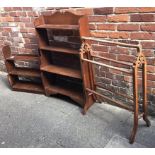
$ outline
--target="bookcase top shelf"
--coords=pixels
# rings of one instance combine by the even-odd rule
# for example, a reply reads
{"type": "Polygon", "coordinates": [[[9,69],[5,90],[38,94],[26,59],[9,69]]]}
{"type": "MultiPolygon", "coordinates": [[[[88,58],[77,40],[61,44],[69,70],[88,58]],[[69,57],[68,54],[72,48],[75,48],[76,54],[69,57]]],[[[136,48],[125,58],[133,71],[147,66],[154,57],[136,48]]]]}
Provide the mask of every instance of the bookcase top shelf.
{"type": "Polygon", "coordinates": [[[7,58],[6,59],[6,60],[15,61],[39,61],[40,60],[38,56],[34,55],[26,54],[21,54],[19,55],[13,55],[7,58]]]}
{"type": "Polygon", "coordinates": [[[51,15],[42,15],[38,18],[34,20],[36,21],[34,22],[36,29],[37,27],[40,28],[38,27],[47,28],[53,28],[54,26],[56,27],[60,27],[58,28],[65,26],[63,27],[70,28],[74,28],[78,29],[79,28],[78,24],[79,26],[79,20],[81,16],[82,18],[82,16],[71,14],[73,13],[67,12],[63,13],[61,12],[57,12],[51,15]]]}
{"type": "Polygon", "coordinates": [[[56,29],[69,30],[78,30],[79,28],[79,26],[77,25],[62,25],[48,24],[42,24],[44,25],[40,25],[35,28],[42,29],[44,28],[45,29],[56,29]]]}

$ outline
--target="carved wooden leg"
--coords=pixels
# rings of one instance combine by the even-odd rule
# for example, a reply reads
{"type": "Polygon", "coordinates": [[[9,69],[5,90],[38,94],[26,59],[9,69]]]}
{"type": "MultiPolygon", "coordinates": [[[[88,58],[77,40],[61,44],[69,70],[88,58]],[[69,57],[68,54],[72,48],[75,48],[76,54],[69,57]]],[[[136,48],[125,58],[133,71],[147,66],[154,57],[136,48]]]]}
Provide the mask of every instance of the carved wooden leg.
{"type": "Polygon", "coordinates": [[[133,89],[134,103],[134,124],[132,132],[130,138],[129,142],[132,144],[134,142],[138,126],[138,114],[139,110],[138,99],[138,90],[137,75],[137,66],[134,66],[133,69],[133,89]]]}
{"type": "Polygon", "coordinates": [[[147,116],[147,77],[146,73],[147,75],[146,68],[146,64],[143,64],[143,110],[144,114],[143,115],[143,119],[146,123],[146,124],[148,128],[151,124],[147,116]]]}

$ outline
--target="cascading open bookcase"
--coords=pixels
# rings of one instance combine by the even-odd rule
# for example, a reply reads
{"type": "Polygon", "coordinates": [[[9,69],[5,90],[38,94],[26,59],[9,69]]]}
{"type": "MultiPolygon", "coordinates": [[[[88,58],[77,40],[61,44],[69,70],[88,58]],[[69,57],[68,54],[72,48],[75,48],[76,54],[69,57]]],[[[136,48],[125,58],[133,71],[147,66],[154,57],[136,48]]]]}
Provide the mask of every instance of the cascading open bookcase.
{"type": "Polygon", "coordinates": [[[44,91],[41,78],[40,69],[28,67],[24,67],[23,65],[18,65],[21,63],[19,62],[24,62],[31,63],[31,62],[39,64],[40,62],[39,56],[30,54],[16,54],[12,55],[11,52],[11,50],[9,46],[4,46],[3,49],[2,49],[5,61],[6,68],[8,73],[8,77],[9,83],[12,89],[16,91],[21,91],[35,93],[43,94],[44,92],[44,91]]]}

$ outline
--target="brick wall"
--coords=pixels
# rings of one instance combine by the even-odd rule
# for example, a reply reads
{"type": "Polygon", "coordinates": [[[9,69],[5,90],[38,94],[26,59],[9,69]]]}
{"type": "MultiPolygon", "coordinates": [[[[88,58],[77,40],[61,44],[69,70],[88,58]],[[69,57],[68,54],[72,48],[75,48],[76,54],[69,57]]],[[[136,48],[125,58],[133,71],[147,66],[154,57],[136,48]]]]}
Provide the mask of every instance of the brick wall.
{"type": "MultiPolygon", "coordinates": [[[[79,14],[85,14],[89,15],[89,23],[92,37],[101,38],[111,40],[118,40],[124,42],[135,44],[141,43],[144,53],[147,58],[148,66],[148,89],[149,109],[152,114],[155,114],[155,40],[155,8],[128,8],[113,8],[111,7],[107,8],[103,7],[103,8],[61,8],[62,11],[68,10],[74,13],[79,14]]],[[[0,49],[3,44],[9,44],[13,52],[18,53],[38,53],[38,46],[34,28],[33,23],[34,19],[39,15],[44,14],[50,14],[54,12],[53,11],[61,9],[59,8],[43,8],[20,7],[16,8],[0,8],[0,49]]],[[[109,96],[113,96],[110,91],[105,91],[104,87],[105,88],[111,90],[131,95],[132,89],[132,79],[128,76],[116,71],[101,67],[95,67],[96,75],[96,82],[101,83],[104,88],[100,91],[109,96]]],[[[122,60],[132,62],[135,57],[135,50],[131,49],[118,47],[101,45],[94,43],[93,47],[95,55],[100,53],[97,51],[102,51],[101,55],[114,59],[122,61],[122,60]]],[[[2,55],[0,54],[0,66],[4,71],[3,59],[2,55]]],[[[122,100],[125,99],[115,96],[122,100]]]]}

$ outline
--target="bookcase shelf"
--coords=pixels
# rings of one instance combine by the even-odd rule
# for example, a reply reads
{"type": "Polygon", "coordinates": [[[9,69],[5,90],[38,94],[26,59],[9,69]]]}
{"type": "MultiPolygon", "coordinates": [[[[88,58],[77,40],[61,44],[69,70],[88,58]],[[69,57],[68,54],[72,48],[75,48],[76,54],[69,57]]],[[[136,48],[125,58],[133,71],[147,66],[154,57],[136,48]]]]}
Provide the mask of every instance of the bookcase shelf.
{"type": "Polygon", "coordinates": [[[66,53],[67,54],[79,55],[79,50],[72,49],[63,47],[49,46],[44,46],[39,48],[42,50],[54,52],[66,53]]]}
{"type": "Polygon", "coordinates": [[[79,26],[77,25],[60,25],[48,24],[45,24],[41,25],[35,27],[38,29],[57,29],[70,30],[79,30],[79,26]]]}
{"type": "Polygon", "coordinates": [[[24,68],[25,67],[21,68],[22,67],[16,68],[16,67],[12,69],[9,73],[11,75],[17,75],[27,77],[39,77],[37,78],[41,77],[40,72],[40,71],[36,69],[24,68]]]}

